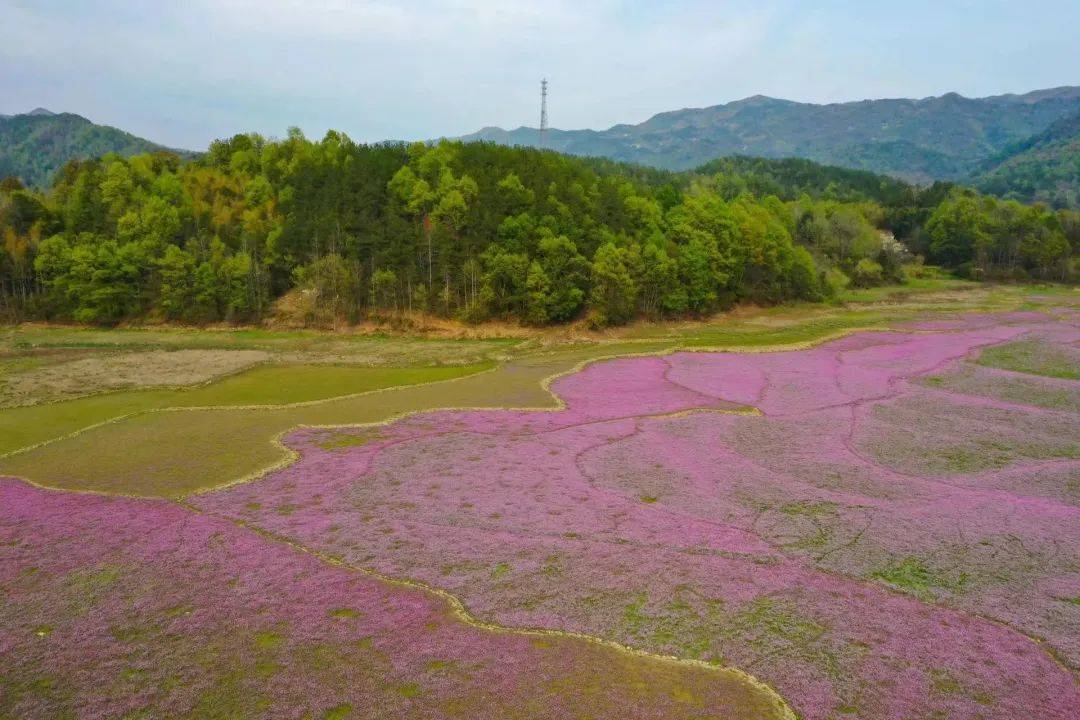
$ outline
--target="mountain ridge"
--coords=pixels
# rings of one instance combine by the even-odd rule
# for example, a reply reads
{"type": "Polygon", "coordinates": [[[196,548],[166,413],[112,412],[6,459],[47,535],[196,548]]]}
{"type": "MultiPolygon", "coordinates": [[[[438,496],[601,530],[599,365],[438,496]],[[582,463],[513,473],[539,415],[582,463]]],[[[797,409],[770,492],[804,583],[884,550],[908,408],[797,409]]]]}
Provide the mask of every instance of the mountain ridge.
{"type": "MultiPolygon", "coordinates": [[[[689,169],[720,156],[747,155],[775,158],[799,157],[823,163],[881,172],[912,181],[963,180],[982,162],[1015,143],[1041,131],[1060,118],[1080,109],[1080,86],[1061,86],[1024,93],[968,98],[954,92],[926,98],[869,99],[827,104],[808,103],[757,95],[718,105],[660,112],[637,124],[620,123],[603,130],[548,130],[545,148],[578,155],[596,155],[673,170],[689,169]]],[[[525,126],[510,130],[489,126],[458,139],[514,145],[540,146],[539,130],[525,126]]]]}
{"type": "Polygon", "coordinates": [[[55,112],[39,107],[29,112],[10,116],[0,116],[0,177],[16,176],[29,186],[42,187],[49,185],[58,170],[70,160],[98,157],[111,152],[125,156],[162,151],[187,156],[193,153],[167,147],[111,126],[97,124],[78,114],[66,112],[55,112]]]}

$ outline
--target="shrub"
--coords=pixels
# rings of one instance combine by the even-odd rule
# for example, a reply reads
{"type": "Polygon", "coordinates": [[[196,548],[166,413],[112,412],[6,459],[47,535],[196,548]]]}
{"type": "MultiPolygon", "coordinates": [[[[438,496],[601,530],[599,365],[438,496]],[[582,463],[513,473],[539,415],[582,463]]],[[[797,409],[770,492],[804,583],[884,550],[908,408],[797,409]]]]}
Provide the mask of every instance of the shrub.
{"type": "Polygon", "coordinates": [[[852,272],[852,282],[856,287],[865,288],[878,286],[884,283],[884,274],[882,266],[880,263],[864,258],[858,262],[852,272]]]}

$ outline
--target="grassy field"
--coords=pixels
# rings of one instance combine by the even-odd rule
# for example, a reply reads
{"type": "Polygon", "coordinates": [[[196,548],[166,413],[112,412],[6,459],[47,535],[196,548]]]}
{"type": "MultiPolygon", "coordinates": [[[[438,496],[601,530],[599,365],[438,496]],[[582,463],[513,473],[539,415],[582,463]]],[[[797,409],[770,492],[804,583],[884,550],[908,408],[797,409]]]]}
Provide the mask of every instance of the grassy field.
{"type": "Polygon", "coordinates": [[[414,364],[467,364],[475,361],[494,349],[514,344],[514,339],[434,339],[383,334],[357,334],[311,331],[288,331],[247,328],[235,329],[196,329],[175,327],[112,329],[29,324],[11,327],[0,333],[0,346],[6,354],[15,350],[52,349],[138,350],[159,349],[261,350],[266,352],[317,355],[344,354],[355,363],[394,364],[407,357],[414,364]]]}
{"type": "MultiPolygon", "coordinates": [[[[53,376],[85,366],[88,358],[163,351],[263,352],[267,358],[257,366],[195,387],[166,389],[140,388],[109,392],[89,385],[86,397],[0,409],[0,471],[49,487],[144,496],[178,497],[237,481],[289,461],[290,454],[273,439],[299,425],[340,425],[378,422],[410,412],[449,407],[556,407],[556,401],[543,386],[543,380],[596,358],[702,348],[761,349],[800,346],[859,329],[885,328],[897,323],[972,311],[1042,309],[1075,303],[1075,291],[1052,287],[979,285],[938,278],[907,287],[860,291],[841,298],[841,304],[738,310],[704,322],[647,323],[594,334],[575,328],[539,332],[529,339],[432,339],[290,331],[147,329],[112,330],[17,326],[0,335],[0,357],[8,379],[48,366],[53,376]]],[[[174,377],[151,378],[156,386],[176,385],[174,377]]]]}
{"type": "Polygon", "coordinates": [[[463,379],[408,386],[310,404],[237,408],[170,409],[136,414],[0,460],[0,472],[21,476],[50,487],[137,495],[175,497],[228,483],[288,459],[289,453],[271,440],[297,425],[330,425],[373,422],[430,407],[497,406],[503,402],[529,406],[552,402],[539,382],[559,366],[539,364],[531,367],[504,367],[492,373],[477,373],[471,368],[454,369],[463,379]]]}
{"type": "Polygon", "coordinates": [[[93,426],[130,416],[167,409],[260,405],[267,406],[312,402],[393,387],[446,380],[471,374],[492,367],[491,362],[472,365],[408,368],[375,368],[328,366],[282,366],[262,367],[190,390],[148,390],[97,394],[72,400],[11,408],[0,410],[0,453],[6,453],[57,438],[93,426]]]}
{"type": "Polygon", "coordinates": [[[367,335],[250,330],[132,329],[105,330],[89,328],[31,325],[14,327],[0,333],[0,406],[34,404],[111,391],[189,387],[220,379],[258,365],[338,365],[352,367],[385,368],[475,365],[502,357],[517,341],[509,338],[448,340],[367,335]]]}
{"type": "Polygon", "coordinates": [[[1020,341],[989,348],[981,353],[978,362],[985,366],[1025,373],[1072,380],[1080,379],[1080,352],[1070,348],[1059,348],[1035,341],[1020,341]]]}

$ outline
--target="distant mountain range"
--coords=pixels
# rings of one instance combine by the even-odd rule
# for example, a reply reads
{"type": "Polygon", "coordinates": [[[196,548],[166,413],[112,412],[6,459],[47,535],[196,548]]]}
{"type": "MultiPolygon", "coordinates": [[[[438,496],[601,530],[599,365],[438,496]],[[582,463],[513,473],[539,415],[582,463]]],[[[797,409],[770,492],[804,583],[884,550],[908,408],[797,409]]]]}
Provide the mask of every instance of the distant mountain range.
{"type": "Polygon", "coordinates": [[[0,117],[0,177],[18,176],[25,184],[38,187],[48,186],[59,169],[70,159],[96,157],[112,152],[125,156],[170,149],[113,127],[98,125],[83,117],[69,113],[54,113],[43,108],[38,108],[28,113],[0,117]]]}
{"type": "MultiPolygon", "coordinates": [[[[718,157],[737,155],[768,157],[800,157],[823,163],[884,173],[915,182],[967,179],[984,163],[1019,142],[1047,129],[1051,124],[1080,111],[1080,87],[1061,87],[1022,94],[970,99],[954,93],[919,100],[887,99],[817,105],[759,96],[712,107],[664,112],[636,125],[617,125],[606,130],[549,130],[544,147],[575,155],[594,155],[674,170],[690,169],[718,157]]],[[[463,138],[512,145],[541,146],[538,129],[524,127],[509,131],[490,126],[463,138]]]]}
{"type": "MultiPolygon", "coordinates": [[[[819,105],[756,96],[723,105],[661,113],[638,125],[617,125],[606,130],[550,130],[543,146],[569,154],[602,157],[672,170],[694,169],[721,157],[803,158],[828,165],[870,171],[920,183],[942,180],[965,182],[995,195],[1080,208],[1080,87],[1061,87],[1022,94],[970,99],[953,93],[919,100],[875,100],[819,105]]],[[[29,113],[0,117],[0,178],[14,174],[29,185],[47,188],[58,170],[71,158],[97,157],[112,151],[125,156],[169,149],[112,127],[97,125],[78,115],[37,108],[29,113]]],[[[538,129],[525,127],[510,131],[490,127],[460,139],[467,141],[486,140],[508,145],[541,146],[538,129]]],[[[195,153],[174,150],[185,157],[195,153]]]]}

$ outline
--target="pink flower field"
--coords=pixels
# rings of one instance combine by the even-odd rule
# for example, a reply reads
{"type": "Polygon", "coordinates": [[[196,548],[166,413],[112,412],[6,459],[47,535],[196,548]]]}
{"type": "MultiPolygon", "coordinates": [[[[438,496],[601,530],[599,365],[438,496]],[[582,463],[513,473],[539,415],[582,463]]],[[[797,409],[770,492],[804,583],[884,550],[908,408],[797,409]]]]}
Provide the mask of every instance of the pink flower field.
{"type": "Polygon", "coordinates": [[[0,583],[4,598],[0,611],[0,718],[102,718],[578,718],[586,707],[590,717],[698,718],[704,710],[721,717],[782,717],[776,698],[731,673],[645,658],[569,637],[515,634],[473,627],[454,617],[445,603],[423,591],[388,584],[348,570],[228,522],[166,502],[89,497],[39,491],[14,481],[0,482],[0,583]]]}
{"type": "Polygon", "coordinates": [[[0,655],[0,716],[23,717],[782,717],[770,693],[721,667],[739,668],[774,689],[800,718],[1074,720],[1080,697],[1080,382],[975,363],[982,349],[1020,341],[1080,359],[1080,325],[1074,316],[1016,313],[916,325],[893,332],[860,333],[807,350],[750,354],[690,353],[602,361],[554,381],[552,391],[566,403],[559,411],[438,411],[378,426],[298,429],[284,441],[302,454],[298,463],[252,482],[191,498],[188,504],[71,495],[34,489],[14,480],[0,482],[0,655]],[[563,630],[699,664],[668,662],[568,636],[519,634],[498,628],[563,630]],[[457,617],[452,600],[349,569],[419,582],[459,599],[475,622],[457,617]]]}

